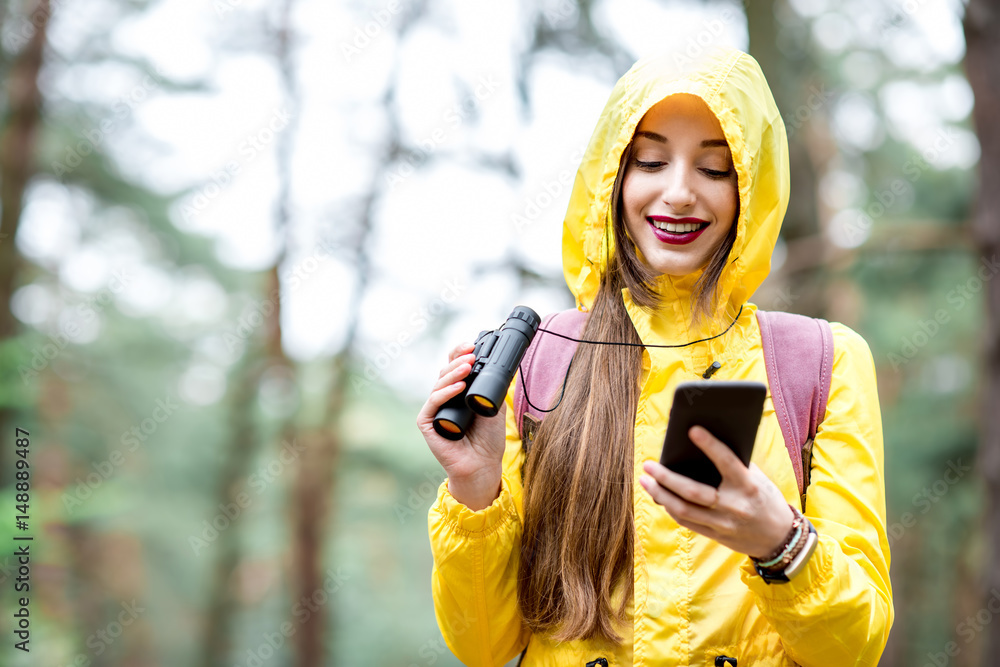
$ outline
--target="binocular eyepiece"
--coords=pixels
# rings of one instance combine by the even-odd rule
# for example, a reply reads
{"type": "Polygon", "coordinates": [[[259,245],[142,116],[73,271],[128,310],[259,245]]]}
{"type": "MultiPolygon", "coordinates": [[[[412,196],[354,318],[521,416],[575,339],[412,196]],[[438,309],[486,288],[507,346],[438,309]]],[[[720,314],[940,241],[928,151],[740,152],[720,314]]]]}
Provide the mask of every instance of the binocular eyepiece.
{"type": "Polygon", "coordinates": [[[519,306],[514,308],[505,323],[497,330],[481,332],[476,340],[474,352],[476,358],[471,371],[465,379],[466,386],[463,392],[449,400],[439,409],[433,421],[434,430],[444,438],[455,441],[462,439],[476,414],[491,418],[497,414],[507,394],[511,382],[525,352],[533,339],[541,320],[536,312],[529,307],[519,306]]]}

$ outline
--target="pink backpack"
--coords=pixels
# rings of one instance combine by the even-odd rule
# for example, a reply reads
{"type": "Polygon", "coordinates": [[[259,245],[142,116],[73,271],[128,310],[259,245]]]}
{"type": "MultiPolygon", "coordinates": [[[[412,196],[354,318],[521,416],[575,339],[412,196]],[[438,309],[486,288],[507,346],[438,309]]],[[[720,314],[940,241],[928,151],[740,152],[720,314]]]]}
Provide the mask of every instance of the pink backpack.
{"type": "MultiPolygon", "coordinates": [[[[803,510],[809,478],[812,445],[819,425],[825,416],[833,365],[833,337],[829,322],[823,319],[776,311],[765,311],[757,309],[756,313],[761,333],[767,376],[775,411],[796,476],[803,510]]],[[[523,380],[528,386],[532,402],[544,409],[550,408],[558,398],[567,369],[578,343],[539,331],[524,355],[515,386],[514,407],[523,443],[528,447],[545,414],[526,404],[523,380]]],[[[579,339],[588,313],[571,309],[550,315],[543,319],[540,328],[579,339]]]]}

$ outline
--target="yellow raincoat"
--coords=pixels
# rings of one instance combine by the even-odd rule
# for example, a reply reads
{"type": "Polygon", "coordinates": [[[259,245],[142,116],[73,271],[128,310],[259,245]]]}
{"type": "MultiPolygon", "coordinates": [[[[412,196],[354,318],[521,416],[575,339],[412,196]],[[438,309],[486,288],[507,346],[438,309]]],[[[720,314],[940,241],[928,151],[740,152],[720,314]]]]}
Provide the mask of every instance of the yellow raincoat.
{"type": "MultiPolygon", "coordinates": [[[[622,297],[641,340],[648,344],[679,344],[717,335],[743,310],[736,324],[722,337],[679,348],[647,348],[635,426],[634,487],[635,553],[632,628],[623,628],[624,644],[615,647],[582,641],[558,644],[531,633],[521,622],[515,593],[523,515],[521,473],[524,457],[509,395],[507,402],[507,443],[500,497],[489,507],[475,513],[453,499],[445,480],[428,515],[434,564],[432,583],[437,619],[448,646],[466,665],[503,665],[527,647],[523,666],[583,666],[602,657],[611,665],[717,665],[718,656],[733,657],[742,666],[823,666],[876,665],[893,620],[884,494],[883,439],[873,359],[865,340],[845,325],[833,322],[835,357],[827,411],[816,436],[806,513],[820,534],[819,545],[804,571],[787,584],[768,584],[756,574],[749,558],[679,525],[637,484],[643,461],[659,458],[675,386],[682,381],[699,379],[714,360],[723,364],[712,379],[768,382],[754,304],[747,301],[769,273],[771,256],[788,202],[789,180],[786,135],[780,116],[757,62],[742,52],[722,50],[683,73],[672,56],[640,60],[615,86],[578,171],[565,222],[563,249],[565,278],[582,310],[592,305],[605,258],[610,195],[620,158],[644,112],[667,95],[686,92],[701,97],[720,121],[738,173],[740,207],[735,244],[718,286],[726,309],[702,327],[693,327],[691,289],[701,271],[682,277],[660,276],[658,284],[664,304],[653,314],[634,305],[626,288],[622,297]]],[[[768,393],[752,459],[792,503],[799,503],[796,479],[768,393]]]]}

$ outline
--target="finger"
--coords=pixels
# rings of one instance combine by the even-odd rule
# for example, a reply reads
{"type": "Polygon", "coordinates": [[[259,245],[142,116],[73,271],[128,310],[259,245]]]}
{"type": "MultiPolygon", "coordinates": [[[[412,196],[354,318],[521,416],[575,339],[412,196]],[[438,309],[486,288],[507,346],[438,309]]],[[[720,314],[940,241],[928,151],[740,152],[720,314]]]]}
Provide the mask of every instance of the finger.
{"type": "Polygon", "coordinates": [[[439,373],[439,378],[442,377],[462,364],[470,364],[470,369],[476,358],[471,354],[466,355],[461,355],[451,360],[439,373]]]}
{"type": "Polygon", "coordinates": [[[441,375],[432,388],[432,392],[441,388],[462,380],[468,376],[472,368],[471,364],[467,362],[460,362],[456,359],[457,363],[449,370],[443,371],[441,375]]]}
{"type": "Polygon", "coordinates": [[[642,475],[639,480],[644,489],[649,493],[653,500],[665,508],[678,524],[690,528],[695,525],[702,527],[713,527],[717,522],[711,511],[698,505],[688,502],[657,483],[655,479],[647,475],[642,475]]]}
{"type": "Polygon", "coordinates": [[[659,484],[686,501],[706,507],[712,507],[719,499],[718,492],[716,488],[670,470],[655,460],[648,460],[643,465],[643,470],[655,479],[659,484]]]}
{"type": "Polygon", "coordinates": [[[747,486],[748,480],[748,469],[730,448],[702,426],[694,426],[689,429],[689,436],[694,444],[701,449],[717,468],[723,479],[742,488],[747,486]]]}
{"type": "Polygon", "coordinates": [[[471,353],[474,349],[474,344],[466,342],[462,342],[450,351],[449,356],[449,362],[455,359],[459,356],[471,353]]]}
{"type": "Polygon", "coordinates": [[[418,415],[417,424],[423,426],[431,424],[435,415],[442,405],[455,396],[461,393],[465,386],[465,381],[457,381],[435,389],[429,396],[418,415]]]}

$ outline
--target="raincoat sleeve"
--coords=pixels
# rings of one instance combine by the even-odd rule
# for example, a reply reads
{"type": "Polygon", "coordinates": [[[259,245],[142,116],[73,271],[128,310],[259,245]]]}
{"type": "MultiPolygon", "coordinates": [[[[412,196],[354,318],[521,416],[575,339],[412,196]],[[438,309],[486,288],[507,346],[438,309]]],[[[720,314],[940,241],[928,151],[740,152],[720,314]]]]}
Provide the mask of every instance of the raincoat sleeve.
{"type": "Polygon", "coordinates": [[[893,619],[884,490],[883,438],[874,362],[866,340],[845,325],[833,322],[835,357],[827,411],[817,433],[813,450],[813,462],[805,513],[819,533],[819,545],[804,570],[788,583],[770,585],[757,575],[749,558],[742,567],[741,576],[754,595],[757,607],[777,631],[789,657],[805,667],[833,665],[876,665],[884,648],[893,619]]]}
{"type": "Polygon", "coordinates": [[[524,456],[514,414],[511,391],[506,398],[507,433],[500,495],[491,506],[475,513],[460,503],[449,493],[447,479],[441,484],[436,501],[429,511],[429,533],[433,559],[432,588],[435,611],[439,627],[447,645],[458,659],[470,666],[501,666],[521,652],[527,644],[531,632],[522,623],[517,601],[516,587],[522,529],[522,495],[521,472],[524,456]]]}

